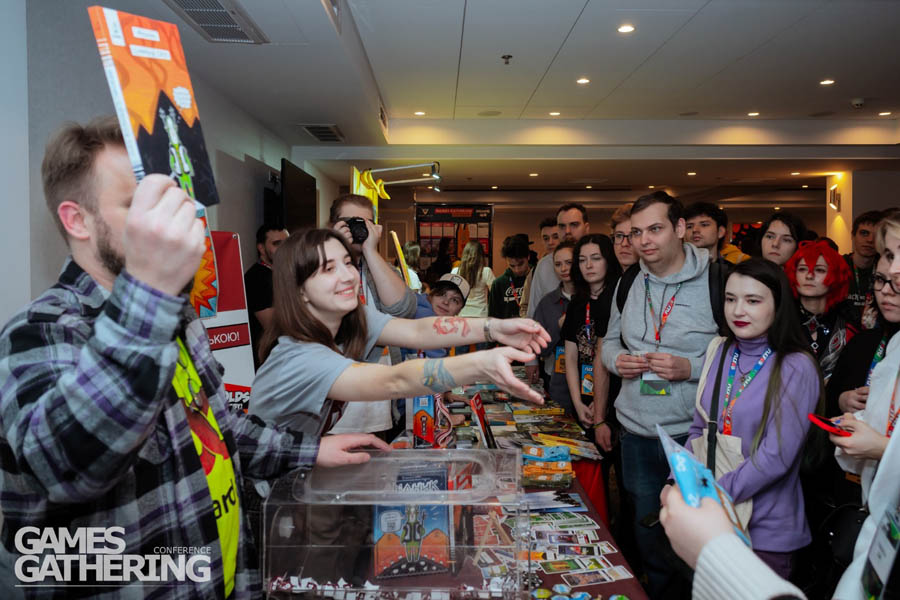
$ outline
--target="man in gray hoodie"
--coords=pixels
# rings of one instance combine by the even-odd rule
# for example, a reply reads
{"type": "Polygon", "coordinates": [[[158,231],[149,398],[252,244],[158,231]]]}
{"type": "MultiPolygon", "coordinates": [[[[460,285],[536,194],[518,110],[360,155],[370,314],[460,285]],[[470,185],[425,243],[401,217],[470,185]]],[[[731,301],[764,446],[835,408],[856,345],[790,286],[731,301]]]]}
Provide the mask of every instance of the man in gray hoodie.
{"type": "Polygon", "coordinates": [[[635,507],[635,533],[648,581],[650,598],[676,598],[689,589],[662,557],[660,549],[666,546],[661,527],[649,528],[639,523],[644,517],[660,511],[659,494],[669,475],[670,469],[655,433],[655,426],[659,424],[680,443],[684,444],[693,417],[696,390],[707,346],[717,330],[710,301],[709,282],[709,252],[683,242],[685,227],[681,202],[661,191],[638,198],[631,211],[631,241],[640,259],[640,270],[633,279],[621,312],[616,302],[612,305],[609,325],[602,346],[602,361],[609,371],[622,377],[622,388],[615,402],[618,419],[624,429],[621,440],[624,485],[635,507]]]}

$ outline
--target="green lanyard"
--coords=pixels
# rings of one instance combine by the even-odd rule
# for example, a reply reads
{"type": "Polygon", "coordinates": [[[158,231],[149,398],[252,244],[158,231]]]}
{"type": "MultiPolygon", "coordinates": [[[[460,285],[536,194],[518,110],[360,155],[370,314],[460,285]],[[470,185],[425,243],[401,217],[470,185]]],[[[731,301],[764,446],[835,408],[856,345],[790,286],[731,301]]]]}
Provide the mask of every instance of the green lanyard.
{"type": "Polygon", "coordinates": [[[195,401],[202,387],[202,382],[184,343],[180,337],[177,340],[179,348],[179,354],[175,372],[172,383],[177,395],[184,403],[188,407],[197,412],[202,409],[195,401]]]}

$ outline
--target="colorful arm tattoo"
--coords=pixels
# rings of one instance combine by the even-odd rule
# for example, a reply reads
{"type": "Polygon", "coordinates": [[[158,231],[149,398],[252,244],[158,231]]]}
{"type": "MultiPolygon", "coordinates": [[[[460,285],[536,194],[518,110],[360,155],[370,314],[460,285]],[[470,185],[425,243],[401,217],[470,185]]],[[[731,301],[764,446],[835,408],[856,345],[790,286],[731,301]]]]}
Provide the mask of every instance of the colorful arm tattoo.
{"type": "Polygon", "coordinates": [[[426,359],[424,366],[423,384],[431,390],[435,392],[443,392],[458,386],[453,377],[444,365],[444,359],[426,359]]]}
{"type": "Polygon", "coordinates": [[[433,327],[435,331],[438,335],[446,335],[452,333],[457,333],[460,329],[461,324],[461,336],[468,336],[470,330],[468,324],[467,319],[462,317],[439,317],[434,320],[433,327]]]}

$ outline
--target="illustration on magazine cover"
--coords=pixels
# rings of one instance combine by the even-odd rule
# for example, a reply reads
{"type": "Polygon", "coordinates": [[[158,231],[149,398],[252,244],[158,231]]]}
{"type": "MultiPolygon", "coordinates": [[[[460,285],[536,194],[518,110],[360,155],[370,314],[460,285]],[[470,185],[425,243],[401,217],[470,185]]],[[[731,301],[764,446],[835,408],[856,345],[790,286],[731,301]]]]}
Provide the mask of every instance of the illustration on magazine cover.
{"type": "Polygon", "coordinates": [[[190,295],[192,304],[202,318],[216,316],[218,285],[214,250],[205,209],[219,202],[211,165],[204,140],[198,110],[177,27],[173,24],[98,6],[88,8],[102,63],[133,170],[139,182],[147,173],[160,173],[171,177],[195,202],[198,217],[203,221],[206,235],[206,249],[190,295]]]}

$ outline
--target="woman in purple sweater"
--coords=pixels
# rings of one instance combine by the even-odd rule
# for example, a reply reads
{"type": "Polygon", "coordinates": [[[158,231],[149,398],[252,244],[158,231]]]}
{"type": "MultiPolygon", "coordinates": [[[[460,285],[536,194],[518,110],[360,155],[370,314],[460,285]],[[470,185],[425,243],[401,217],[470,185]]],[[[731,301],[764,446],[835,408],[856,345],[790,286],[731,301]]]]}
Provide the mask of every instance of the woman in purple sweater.
{"type": "MultiPolygon", "coordinates": [[[[705,412],[709,411],[721,354],[725,352],[717,415],[718,431],[740,438],[743,461],[733,470],[721,476],[719,481],[738,504],[752,498],[752,513],[748,526],[754,552],[785,579],[791,575],[793,552],[811,543],[811,536],[805,514],[799,472],[801,455],[810,425],[806,415],[824,404],[822,376],[802,334],[790,285],[782,269],[764,259],[752,259],[736,265],[726,284],[724,312],[729,328],[728,335],[713,352],[713,343],[706,357],[710,365],[699,401],[705,412]]],[[[696,410],[687,445],[691,448],[691,440],[701,436],[706,423],[700,412],[696,410]]]]}

